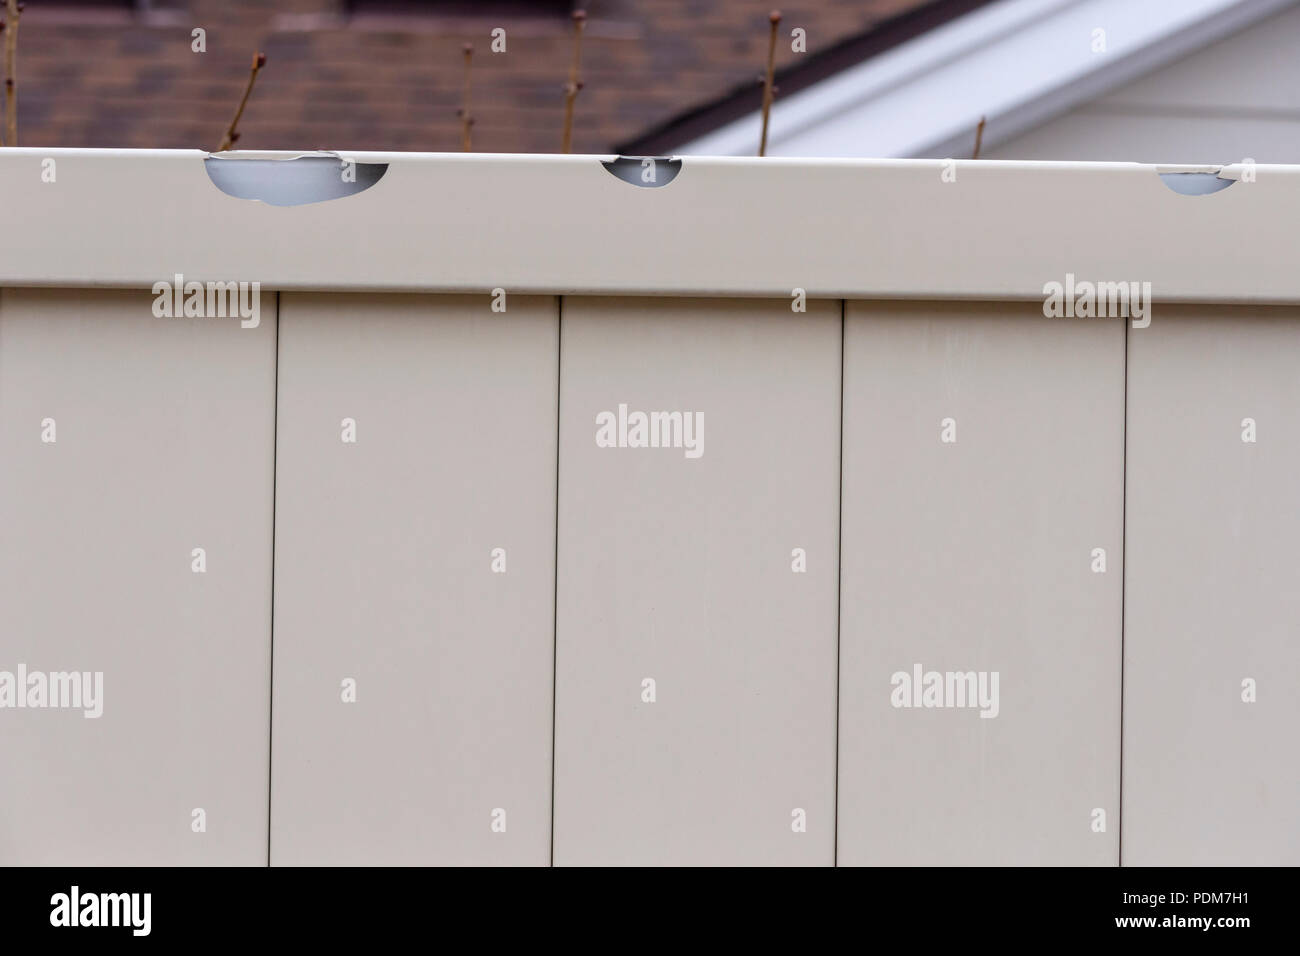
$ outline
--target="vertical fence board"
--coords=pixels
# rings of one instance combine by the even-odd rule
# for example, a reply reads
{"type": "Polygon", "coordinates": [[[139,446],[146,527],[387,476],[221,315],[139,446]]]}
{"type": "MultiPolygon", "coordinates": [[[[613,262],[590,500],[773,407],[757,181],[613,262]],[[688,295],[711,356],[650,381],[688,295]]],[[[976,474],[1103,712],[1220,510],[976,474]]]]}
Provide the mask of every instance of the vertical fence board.
{"type": "Polygon", "coordinates": [[[557,300],[510,296],[506,312],[492,312],[489,297],[286,294],[282,296],[277,471],[272,839],[272,864],[546,864],[550,853],[557,359],[557,300]],[[344,419],[355,421],[355,442],[344,442],[344,419]]]}
{"type": "Polygon", "coordinates": [[[850,303],[846,305],[838,860],[840,864],[1112,864],[1117,863],[1121,635],[1124,328],[1119,320],[1045,319],[1037,304],[850,303]],[[985,706],[960,706],[968,682],[947,679],[948,672],[985,676],[985,706]],[[943,675],[942,694],[927,699],[925,674],[943,675]],[[1106,572],[1092,572],[1093,548],[1105,548],[1106,572]],[[1093,808],[1106,812],[1106,832],[1092,832],[1093,808]],[[998,673],[997,716],[993,714],[992,673],[998,673]]]}
{"type": "Polygon", "coordinates": [[[831,864],[833,857],[834,717],[841,319],[839,302],[809,302],[807,314],[792,314],[790,301],[565,298],[562,309],[560,512],[558,561],[555,861],[559,864],[831,864]],[[673,411],[704,414],[703,454],[688,459],[685,447],[597,447],[597,416],[626,404],[632,444],[632,412],[673,411]],[[806,554],[806,571],[794,572],[796,548],[806,554]],[[654,680],[655,702],[648,702],[646,680],[654,680]],[[807,829],[796,833],[801,810],[807,829]]]}
{"type": "Polygon", "coordinates": [[[1130,332],[1127,497],[1128,548],[1125,645],[1124,797],[1124,865],[1300,865],[1300,759],[1295,737],[1300,726],[1300,506],[1300,373],[1300,320],[1293,309],[1247,309],[1199,305],[1165,308],[1147,329],[1130,332]],[[1243,421],[1253,419],[1255,441],[1242,441],[1250,426],[1243,421]]]}
{"type": "Polygon", "coordinates": [[[158,318],[148,293],[5,289],[0,296],[0,671],[102,673],[102,716],[87,719],[83,709],[0,708],[0,863],[49,865],[266,864],[275,319],[272,297],[264,296],[259,327],[243,329],[234,318],[158,318]],[[206,571],[195,574],[194,548],[203,548],[206,571]]]}

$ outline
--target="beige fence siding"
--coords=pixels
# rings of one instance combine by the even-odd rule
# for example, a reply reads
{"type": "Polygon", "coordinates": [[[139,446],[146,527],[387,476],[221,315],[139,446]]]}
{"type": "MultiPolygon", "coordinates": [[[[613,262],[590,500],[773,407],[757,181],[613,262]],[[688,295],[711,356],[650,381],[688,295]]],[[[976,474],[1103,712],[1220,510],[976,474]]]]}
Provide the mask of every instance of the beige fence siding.
{"type": "Polygon", "coordinates": [[[16,673],[103,672],[102,717],[86,719],[82,708],[0,707],[0,864],[1024,864],[1300,864],[1299,724],[1300,512],[1295,502],[1300,460],[1300,316],[1294,308],[1156,304],[1150,328],[1128,329],[1122,319],[1045,319],[1039,302],[812,300],[801,314],[785,299],[506,296],[434,294],[266,292],[256,329],[231,318],[156,318],[148,291],[0,289],[0,696],[16,673]],[[997,672],[996,703],[951,699],[966,676],[997,672]],[[637,447],[635,413],[681,413],[646,423],[669,447],[637,447]],[[953,676],[935,698],[901,683],[917,670],[953,676]]]}
{"type": "Polygon", "coordinates": [[[833,861],[835,698],[841,314],[838,301],[809,302],[807,314],[792,314],[790,300],[678,300],[565,298],[562,309],[555,858],[557,864],[829,864],[833,861]],[[597,447],[597,416],[622,404],[633,411],[678,411],[704,414],[704,454],[692,459],[680,448],[597,447]],[[806,554],[806,572],[791,571],[796,547],[806,554]],[[655,703],[644,701],[647,679],[655,681],[655,703]]]}
{"type": "Polygon", "coordinates": [[[277,456],[272,863],[546,864],[550,856],[550,829],[557,369],[557,304],[554,298],[507,297],[505,313],[491,311],[491,297],[283,294],[277,456]],[[344,442],[344,418],[354,420],[356,443],[344,442]],[[504,574],[492,570],[496,548],[504,549],[504,574]],[[355,681],[355,702],[344,702],[346,680],[355,681]]]}
{"type": "MultiPolygon", "coordinates": [[[[1111,864],[1117,863],[1121,644],[1124,328],[1117,319],[1045,319],[1038,304],[848,303],[846,312],[839,767],[839,863],[847,864],[1111,864]],[[917,664],[924,672],[986,672],[987,707],[904,707],[909,687],[893,674],[912,675],[917,664]],[[1106,572],[1092,572],[1093,548],[1105,548],[1106,572]],[[1093,832],[1093,808],[1106,812],[1106,832],[1093,832]],[[997,715],[992,714],[992,672],[998,672],[997,715]]],[[[955,683],[938,702],[959,705],[955,683]]]]}
{"type": "Polygon", "coordinates": [[[1300,722],[1300,629],[1300,508],[1296,507],[1300,463],[1300,318],[1294,309],[1236,309],[1198,305],[1163,310],[1149,329],[1130,333],[1127,514],[1128,518],[1125,660],[1123,863],[1127,865],[1300,865],[1300,766],[1296,738],[1300,722]]]}
{"type": "Polygon", "coordinates": [[[0,710],[0,864],[266,864],[275,336],[274,296],[264,296],[260,326],[245,330],[235,318],[155,318],[148,292],[9,290],[0,293],[0,671],[102,672],[102,717],[86,719],[82,710],[40,708],[0,710]],[[195,548],[203,548],[206,572],[194,573],[195,548]]]}

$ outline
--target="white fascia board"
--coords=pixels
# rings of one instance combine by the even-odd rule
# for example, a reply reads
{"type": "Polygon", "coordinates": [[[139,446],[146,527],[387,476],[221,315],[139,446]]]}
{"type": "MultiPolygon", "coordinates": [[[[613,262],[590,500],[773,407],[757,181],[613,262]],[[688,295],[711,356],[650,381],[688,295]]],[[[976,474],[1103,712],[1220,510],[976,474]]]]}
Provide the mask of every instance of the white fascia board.
{"type": "MultiPolygon", "coordinates": [[[[1180,195],[1160,177],[1169,169],[1141,164],[687,157],[653,189],[622,180],[603,166],[611,157],[565,155],[344,153],[342,159],[388,166],[369,187],[342,198],[285,207],[234,197],[214,184],[201,151],[56,150],[0,148],[0,286],[150,288],[179,274],[193,281],[258,281],[267,289],[570,294],[790,296],[797,287],[813,298],[1035,299],[1070,273],[1085,281],[1150,282],[1155,300],[1300,303],[1300,166],[1261,166],[1220,171],[1225,188],[1206,196],[1180,195]]],[[[230,154],[218,163],[291,158],[295,153],[230,154]]],[[[1197,182],[1218,186],[1213,167],[1197,182]]]]}
{"type": "MultiPolygon", "coordinates": [[[[772,111],[768,155],[781,156],[943,157],[969,155],[980,116],[988,117],[983,141],[990,148],[1133,79],[1294,4],[1297,0],[1004,0],[971,13],[777,102],[772,111]],[[1105,30],[1106,52],[1093,52],[1093,30],[1105,30]]],[[[677,154],[753,155],[759,139],[761,116],[754,112],[682,147],[677,154]]],[[[1240,157],[1197,157],[1198,161],[1227,162],[1240,157]]]]}

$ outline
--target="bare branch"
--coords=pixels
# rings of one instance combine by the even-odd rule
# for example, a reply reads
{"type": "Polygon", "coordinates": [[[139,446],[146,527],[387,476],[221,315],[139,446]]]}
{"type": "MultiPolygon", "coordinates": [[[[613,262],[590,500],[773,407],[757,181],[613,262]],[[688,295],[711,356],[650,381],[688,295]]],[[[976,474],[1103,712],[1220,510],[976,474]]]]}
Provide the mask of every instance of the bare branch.
{"type": "Polygon", "coordinates": [[[775,92],[774,79],[775,51],[778,27],[782,17],[780,11],[774,10],[769,14],[770,28],[769,45],[762,106],[762,131],[758,156],[765,156],[769,128],[770,112],[775,92]]]}
{"type": "Polygon", "coordinates": [[[0,145],[18,146],[17,126],[17,82],[16,59],[18,31],[21,14],[25,5],[15,0],[6,0],[6,17],[2,25],[4,44],[4,91],[5,113],[4,135],[0,139],[0,145]]]}
{"type": "Polygon", "coordinates": [[[254,55],[248,82],[237,110],[216,152],[229,150],[238,139],[240,135],[237,128],[251,93],[259,72],[266,65],[266,57],[263,53],[259,52],[254,55]]]}
{"type": "Polygon", "coordinates": [[[571,152],[572,131],[575,101],[582,84],[579,78],[581,40],[585,24],[586,14],[583,9],[575,9],[572,14],[574,25],[574,42],[568,82],[565,87],[565,111],[561,152],[566,153],[571,152]]]}
{"type": "Polygon", "coordinates": [[[987,117],[981,116],[976,131],[975,143],[972,156],[972,159],[978,159],[981,151],[982,140],[987,117]]]}
{"type": "Polygon", "coordinates": [[[471,67],[473,47],[471,43],[465,43],[463,47],[464,59],[464,76],[463,105],[457,112],[461,120],[462,144],[462,151],[471,151],[471,128],[474,121],[470,111],[471,91],[471,67]]]}

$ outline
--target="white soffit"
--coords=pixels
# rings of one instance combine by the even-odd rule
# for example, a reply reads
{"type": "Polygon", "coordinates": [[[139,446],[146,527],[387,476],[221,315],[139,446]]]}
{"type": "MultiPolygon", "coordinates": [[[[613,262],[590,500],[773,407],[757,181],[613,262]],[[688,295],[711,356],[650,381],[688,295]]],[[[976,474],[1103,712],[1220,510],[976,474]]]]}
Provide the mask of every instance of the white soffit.
{"type": "MultiPolygon", "coordinates": [[[[887,158],[970,156],[979,117],[988,117],[983,141],[990,148],[1131,80],[1294,4],[1297,0],[1004,0],[966,15],[774,103],[767,154],[777,156],[865,156],[887,158]],[[1105,30],[1105,53],[1092,52],[1096,29],[1105,30]]],[[[754,112],[678,149],[678,155],[754,155],[760,135],[760,115],[754,112]]],[[[1195,161],[1231,162],[1241,157],[1190,157],[1195,161]]]]}

